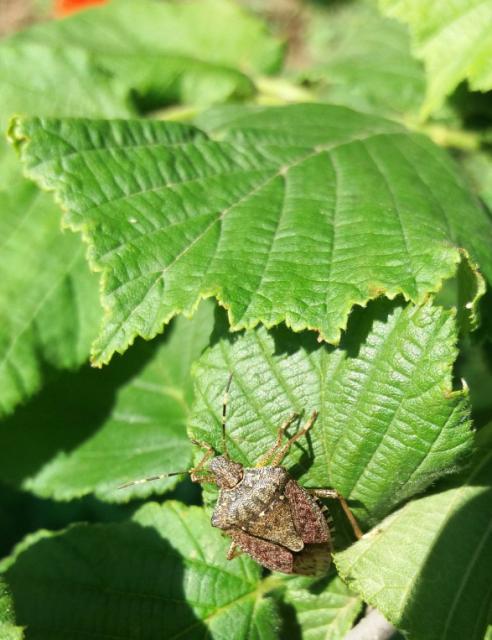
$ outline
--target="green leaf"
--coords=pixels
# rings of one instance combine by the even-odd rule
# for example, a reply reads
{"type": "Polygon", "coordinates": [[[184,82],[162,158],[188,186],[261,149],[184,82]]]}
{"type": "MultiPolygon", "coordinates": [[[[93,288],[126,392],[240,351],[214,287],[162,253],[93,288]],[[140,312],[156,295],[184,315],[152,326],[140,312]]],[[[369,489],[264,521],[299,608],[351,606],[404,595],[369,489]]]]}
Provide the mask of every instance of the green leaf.
{"type": "Polygon", "coordinates": [[[120,82],[101,70],[87,52],[59,45],[54,47],[39,42],[19,41],[18,36],[14,36],[0,43],[0,81],[2,88],[2,99],[0,105],[0,125],[3,131],[7,125],[8,119],[15,113],[43,115],[102,117],[129,117],[137,113],[130,103],[127,88],[120,82]]]}
{"type": "Polygon", "coordinates": [[[490,211],[492,211],[492,158],[491,153],[481,152],[465,155],[461,160],[465,169],[468,174],[476,192],[484,202],[490,211]]]}
{"type": "Polygon", "coordinates": [[[216,110],[204,121],[213,133],[209,136],[194,127],[165,122],[16,119],[10,133],[20,151],[28,174],[45,188],[56,190],[56,197],[68,212],[64,221],[88,240],[91,267],[102,272],[102,302],[106,312],[104,327],[94,347],[94,362],[106,363],[115,351],[124,351],[137,334],[150,339],[178,312],[192,313],[200,297],[215,296],[228,310],[233,330],[261,323],[271,326],[283,321],[295,330],[314,329],[328,342],[337,342],[352,306],[383,294],[421,301],[454,273],[463,245],[492,282],[492,224],[467,192],[447,155],[426,139],[389,121],[329,105],[295,105],[281,108],[216,110]]]}
{"type": "Polygon", "coordinates": [[[432,640],[436,638],[482,640],[487,624],[491,622],[490,614],[492,602],[490,571],[492,564],[492,431],[490,427],[481,434],[480,448],[470,469],[463,477],[444,487],[438,492],[411,502],[385,520],[350,548],[336,555],[336,564],[342,576],[369,603],[375,606],[394,624],[408,633],[409,639],[432,640]]]}
{"type": "Polygon", "coordinates": [[[11,594],[7,588],[4,580],[0,576],[0,632],[2,640],[23,640],[23,629],[14,625],[14,614],[11,594]]]}
{"type": "Polygon", "coordinates": [[[0,415],[8,414],[20,402],[25,400],[38,390],[50,369],[75,368],[87,359],[91,342],[95,337],[101,314],[98,298],[97,279],[89,271],[84,254],[84,247],[77,237],[70,233],[60,231],[60,214],[52,199],[19,174],[18,162],[11,150],[0,147],[0,279],[2,283],[0,298],[0,415]]]}
{"type": "Polygon", "coordinates": [[[220,421],[222,398],[229,373],[234,373],[230,392],[227,436],[230,456],[252,467],[274,443],[279,426],[295,411],[304,413],[303,421],[317,408],[320,414],[307,439],[292,448],[284,463],[306,487],[334,487],[353,504],[355,513],[364,525],[376,522],[402,501],[422,490],[439,476],[454,470],[461,457],[468,453],[472,444],[466,391],[451,391],[451,367],[456,356],[453,314],[431,305],[399,307],[380,300],[352,317],[342,348],[334,349],[316,342],[311,334],[296,336],[282,330],[269,333],[263,328],[248,332],[234,340],[227,337],[205,352],[195,368],[197,383],[195,407],[190,420],[191,436],[221,450],[220,421]]]}
{"type": "MultiPolygon", "coordinates": [[[[124,102],[116,94],[129,100],[137,91],[137,105],[147,109],[178,101],[195,104],[209,104],[254,94],[254,86],[248,75],[276,71],[282,62],[283,47],[278,40],[269,34],[262,22],[227,0],[197,0],[190,2],[158,2],[154,0],[115,0],[107,6],[85,11],[67,19],[39,25],[13,37],[2,44],[3,72],[0,66],[0,77],[9,89],[4,109],[44,115],[42,100],[49,100],[52,84],[56,82],[63,88],[63,97],[58,89],[56,95],[65,98],[67,89],[64,80],[79,83],[69,95],[75,103],[82,87],[84,91],[82,115],[91,115],[84,107],[87,100],[107,101],[111,117],[125,115],[121,110],[124,102]],[[32,71],[40,63],[42,76],[36,76],[36,85],[42,93],[35,95],[37,110],[26,109],[22,101],[33,89],[32,71]],[[91,87],[87,91],[82,82],[91,87]]],[[[62,105],[59,115],[67,113],[62,105]]]]}
{"type": "Polygon", "coordinates": [[[66,500],[92,493],[101,499],[114,502],[126,501],[131,497],[142,497],[174,487],[180,477],[174,477],[118,491],[118,484],[161,473],[186,470],[191,466],[191,445],[187,439],[185,426],[193,396],[190,375],[191,364],[208,344],[213,325],[213,304],[202,304],[192,320],[180,318],[167,330],[163,340],[151,343],[140,342],[127,355],[103,371],[84,369],[77,373],[60,376],[37,397],[0,426],[0,477],[5,481],[44,497],[66,500]],[[24,442],[31,443],[25,450],[24,442]]]}
{"type": "Polygon", "coordinates": [[[232,629],[236,640],[272,640],[277,638],[278,620],[274,600],[263,595],[267,585],[261,578],[261,567],[245,556],[227,562],[228,540],[210,526],[209,516],[202,508],[185,506],[175,502],[168,502],[161,506],[151,502],[141,508],[130,522],[110,525],[76,525],[61,533],[39,532],[22,543],[10,561],[5,576],[13,595],[17,623],[27,625],[32,640],[67,640],[78,636],[147,640],[208,637],[224,640],[231,637],[232,629]]]}
{"type": "Polygon", "coordinates": [[[425,88],[425,76],[421,64],[411,55],[409,37],[406,28],[396,21],[381,16],[374,8],[367,4],[350,3],[346,5],[314,6],[309,10],[306,40],[310,66],[302,73],[309,79],[317,83],[316,92],[319,97],[326,101],[380,114],[385,113],[402,115],[417,110],[423,99],[425,88]]]}
{"type": "MultiPolygon", "coordinates": [[[[299,628],[302,640],[343,640],[361,611],[363,604],[361,599],[349,590],[339,577],[334,576],[315,581],[309,578],[297,577],[286,582],[287,587],[284,596],[284,600],[292,609],[295,614],[295,623],[290,621],[285,625],[289,632],[295,624],[299,628]]],[[[286,639],[293,637],[287,632],[286,639]]]]}
{"type": "Polygon", "coordinates": [[[432,0],[379,0],[379,6],[387,15],[398,18],[409,25],[416,55],[424,61],[427,74],[427,94],[421,111],[423,117],[427,117],[442,105],[446,96],[451,93],[461,81],[468,79],[471,89],[485,92],[492,88],[492,4],[487,0],[432,0]]]}

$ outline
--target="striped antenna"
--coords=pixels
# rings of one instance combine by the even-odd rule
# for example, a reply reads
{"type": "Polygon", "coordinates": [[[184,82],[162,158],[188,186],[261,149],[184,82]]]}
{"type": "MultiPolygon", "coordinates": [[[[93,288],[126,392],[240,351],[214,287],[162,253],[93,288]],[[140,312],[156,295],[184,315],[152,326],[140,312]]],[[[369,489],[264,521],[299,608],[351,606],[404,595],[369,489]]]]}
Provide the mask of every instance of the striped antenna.
{"type": "Polygon", "coordinates": [[[141,484],[158,480],[168,477],[180,475],[184,475],[190,473],[187,471],[180,472],[174,472],[156,475],[127,482],[117,487],[118,489],[122,489],[126,488],[130,486],[141,484]]]}
{"type": "Polygon", "coordinates": [[[227,406],[229,398],[229,391],[233,376],[232,372],[228,379],[224,395],[222,409],[222,439],[223,455],[228,458],[227,446],[226,437],[226,418],[227,406]]]}

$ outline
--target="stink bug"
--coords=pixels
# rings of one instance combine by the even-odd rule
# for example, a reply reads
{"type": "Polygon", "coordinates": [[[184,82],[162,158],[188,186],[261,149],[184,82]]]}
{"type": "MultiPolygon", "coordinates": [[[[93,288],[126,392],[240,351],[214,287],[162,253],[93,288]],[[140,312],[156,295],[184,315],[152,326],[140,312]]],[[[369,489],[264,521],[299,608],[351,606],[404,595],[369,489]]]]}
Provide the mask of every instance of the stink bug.
{"type": "Polygon", "coordinates": [[[286,420],[279,429],[276,442],[259,460],[254,468],[246,468],[241,464],[230,459],[227,449],[226,432],[226,414],[229,388],[232,380],[230,375],[226,389],[222,409],[222,435],[223,453],[219,456],[210,445],[195,441],[191,442],[205,449],[205,454],[197,466],[188,471],[163,474],[126,483],[121,488],[170,476],[189,473],[193,482],[216,484],[220,491],[211,519],[212,526],[219,528],[233,540],[227,556],[229,560],[244,552],[268,569],[288,573],[315,575],[327,573],[331,562],[332,538],[325,507],[318,498],[335,498],[339,500],[358,539],[362,533],[344,498],[336,490],[324,489],[304,489],[288,473],[281,463],[292,445],[308,432],[317,419],[318,411],[313,411],[308,421],[297,433],[282,444],[286,430],[300,415],[294,414],[286,420]]]}

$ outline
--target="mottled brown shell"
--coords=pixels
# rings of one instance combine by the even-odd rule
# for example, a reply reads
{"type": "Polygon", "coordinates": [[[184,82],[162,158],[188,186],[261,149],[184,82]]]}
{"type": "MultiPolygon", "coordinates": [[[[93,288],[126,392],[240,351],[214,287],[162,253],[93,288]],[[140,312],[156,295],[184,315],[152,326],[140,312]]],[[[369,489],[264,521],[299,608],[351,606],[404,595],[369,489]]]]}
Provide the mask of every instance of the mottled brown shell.
{"type": "Polygon", "coordinates": [[[245,468],[241,479],[234,487],[221,490],[212,518],[212,525],[226,531],[238,546],[266,568],[287,573],[299,573],[307,575],[326,573],[330,565],[332,549],[330,531],[319,502],[289,476],[288,472],[281,466],[258,468],[245,468]]]}

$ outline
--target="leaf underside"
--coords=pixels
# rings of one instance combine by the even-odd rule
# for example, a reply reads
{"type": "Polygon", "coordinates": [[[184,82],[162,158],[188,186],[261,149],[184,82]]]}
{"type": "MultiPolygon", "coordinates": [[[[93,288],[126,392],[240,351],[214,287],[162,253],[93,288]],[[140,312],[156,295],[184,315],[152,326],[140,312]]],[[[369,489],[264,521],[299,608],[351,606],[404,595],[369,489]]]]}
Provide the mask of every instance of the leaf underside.
{"type": "Polygon", "coordinates": [[[103,329],[94,346],[94,362],[106,363],[115,351],[123,352],[138,334],[150,340],[178,312],[192,313],[200,297],[214,296],[228,309],[232,329],[251,327],[260,321],[269,327],[283,321],[294,330],[315,329],[324,340],[336,343],[352,306],[383,294],[420,301],[453,274],[460,259],[459,247],[464,247],[489,277],[492,273],[490,250],[492,224],[469,197],[447,156],[426,139],[385,120],[338,107],[323,105],[298,105],[282,108],[217,110],[203,120],[211,135],[190,126],[164,122],[27,119],[14,121],[10,134],[20,149],[27,173],[43,187],[55,190],[57,199],[66,210],[65,223],[82,233],[89,246],[91,268],[102,272],[102,300],[106,313],[103,329]]]}

